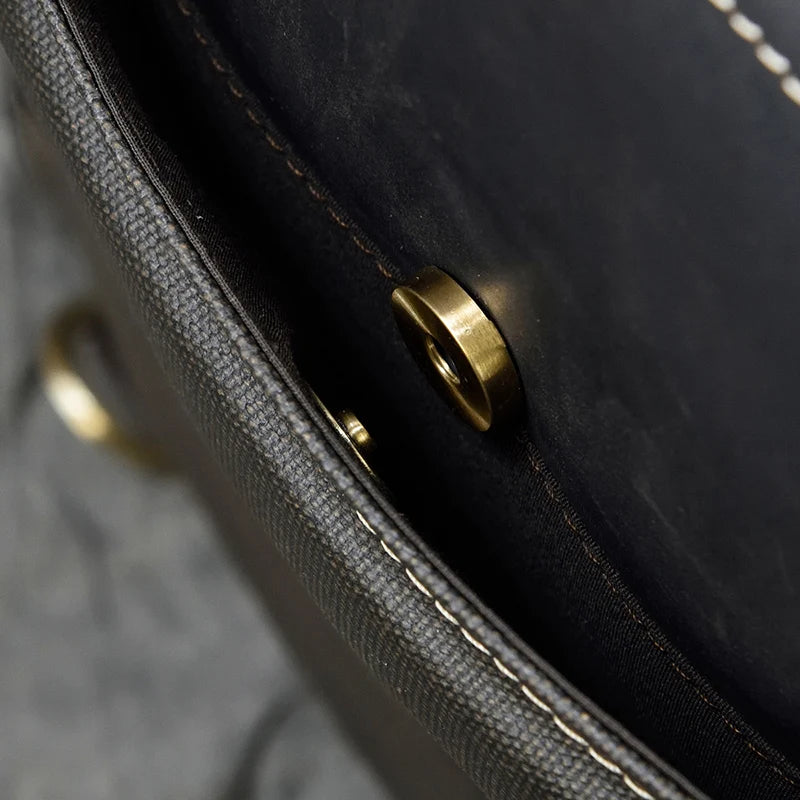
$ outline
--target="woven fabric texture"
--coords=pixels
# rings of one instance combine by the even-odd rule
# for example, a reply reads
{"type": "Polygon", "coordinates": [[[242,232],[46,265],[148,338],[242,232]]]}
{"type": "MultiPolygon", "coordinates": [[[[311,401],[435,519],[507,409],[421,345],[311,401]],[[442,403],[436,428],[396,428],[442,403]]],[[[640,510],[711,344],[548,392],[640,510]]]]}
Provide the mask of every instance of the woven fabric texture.
{"type": "Polygon", "coordinates": [[[0,33],[25,84],[32,90],[73,168],[95,216],[119,259],[119,274],[166,370],[195,420],[249,504],[334,625],[377,674],[492,798],[681,798],[697,796],[623,733],[615,731],[513,642],[451,578],[447,578],[346,463],[290,388],[277,365],[247,330],[209,273],[207,259],[188,235],[161,187],[154,185],[122,134],[83,58],[58,3],[47,0],[5,0],[0,11],[0,33]]]}

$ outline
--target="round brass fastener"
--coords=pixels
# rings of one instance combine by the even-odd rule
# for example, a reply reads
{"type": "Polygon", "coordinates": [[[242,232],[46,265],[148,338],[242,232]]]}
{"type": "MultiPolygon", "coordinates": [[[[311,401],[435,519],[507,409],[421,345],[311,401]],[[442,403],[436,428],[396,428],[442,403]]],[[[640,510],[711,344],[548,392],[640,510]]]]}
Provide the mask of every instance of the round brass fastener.
{"type": "Polygon", "coordinates": [[[353,454],[370,475],[374,475],[372,464],[377,449],[376,444],[370,433],[355,413],[346,409],[336,413],[332,412],[316,393],[311,392],[324,416],[339,436],[348,446],[353,454]]]}
{"type": "Polygon", "coordinates": [[[515,365],[498,329],[468,293],[451,277],[435,267],[425,267],[410,285],[397,288],[392,295],[393,311],[406,343],[420,365],[435,385],[466,421],[479,431],[485,431],[513,415],[520,405],[522,391],[515,365]]]}
{"type": "Polygon", "coordinates": [[[343,410],[333,418],[338,432],[352,448],[362,462],[370,472],[372,471],[370,463],[375,453],[376,447],[373,438],[358,417],[352,411],[343,410]]]}

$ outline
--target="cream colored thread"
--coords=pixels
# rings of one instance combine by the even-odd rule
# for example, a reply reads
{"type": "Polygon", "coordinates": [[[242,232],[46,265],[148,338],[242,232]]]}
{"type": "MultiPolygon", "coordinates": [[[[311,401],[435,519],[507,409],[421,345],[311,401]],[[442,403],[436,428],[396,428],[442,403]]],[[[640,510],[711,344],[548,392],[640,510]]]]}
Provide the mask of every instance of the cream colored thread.
{"type": "Polygon", "coordinates": [[[588,741],[570,727],[545,703],[511,670],[469,631],[460,624],[458,620],[432,593],[425,585],[403,562],[369,523],[360,511],[356,510],[357,518],[364,528],[378,539],[383,549],[391,558],[402,566],[406,575],[417,590],[426,598],[434,600],[434,606],[441,616],[460,631],[463,637],[475,648],[492,659],[495,666],[504,677],[520,685],[523,694],[539,709],[549,715],[556,726],[570,739],[587,750],[593,760],[611,773],[622,777],[627,787],[644,800],[656,800],[650,793],[636,783],[615,764],[602,756],[589,745],[588,741]]]}
{"type": "Polygon", "coordinates": [[[431,592],[427,589],[410,569],[406,568],[405,571],[407,575],[412,582],[419,591],[428,598],[432,598],[431,592]]]}
{"type": "Polygon", "coordinates": [[[791,66],[790,61],[772,46],[766,43],[762,43],[756,49],[756,55],[760,62],[772,73],[779,76],[784,75],[790,70],[791,66]]]}
{"type": "MultiPolygon", "coordinates": [[[[744,15],[738,13],[735,0],[708,0],[712,5],[727,16],[732,29],[749,41],[756,29],[760,36],[754,43],[754,51],[760,63],[772,72],[784,57],[763,40],[763,31],[758,25],[744,15]],[[758,48],[765,45],[772,50],[762,50],[759,56],[758,48]],[[730,20],[735,15],[735,21],[730,20]]],[[[794,74],[787,72],[781,81],[782,92],[794,103],[800,107],[800,80],[794,74]]],[[[285,150],[265,131],[262,123],[250,108],[244,106],[247,115],[255,126],[260,129],[269,145],[277,152],[281,153],[285,150]]],[[[793,785],[798,785],[748,741],[746,741],[751,750],[769,763],[775,771],[789,783],[793,785]]],[[[195,15],[187,6],[184,0],[176,0],[177,7],[184,16],[191,18],[195,15]]],[[[375,259],[374,263],[383,276],[394,282],[392,274],[381,262],[375,259]]],[[[243,100],[243,94],[229,79],[227,83],[230,93],[239,100],[243,100]]],[[[369,255],[373,254],[351,231],[351,240],[364,252],[369,255]]],[[[285,159],[288,168],[298,177],[303,180],[308,180],[289,160],[285,159]]],[[[204,47],[208,47],[208,41],[198,30],[194,28],[195,39],[204,47]]],[[[307,182],[308,187],[315,199],[324,198],[321,193],[307,182]]],[[[384,543],[384,550],[395,560],[402,563],[398,557],[384,543]]],[[[723,716],[726,723],[735,733],[742,733],[723,716]]],[[[570,527],[575,531],[575,527],[565,511],[564,517],[570,527]]],[[[584,549],[592,560],[597,563],[597,559],[593,556],[584,543],[584,549]]],[[[607,576],[603,575],[612,590],[616,591],[607,576]]],[[[673,665],[685,679],[690,680],[677,666],[673,665]]],[[[474,645],[491,656],[478,642],[474,645]]],[[[652,641],[660,649],[665,649],[654,640],[652,641]]],[[[366,528],[372,529],[362,518],[366,528]]],[[[640,621],[628,610],[635,621],[640,621]]],[[[462,627],[462,633],[466,633],[462,627]]]]}
{"type": "Polygon", "coordinates": [[[505,665],[501,660],[495,657],[493,660],[496,667],[500,672],[508,678],[515,682],[519,683],[518,677],[510,670],[505,665]]]}
{"type": "Polygon", "coordinates": [[[800,106],[800,79],[794,75],[788,75],[781,83],[782,90],[790,100],[800,106]]]}
{"type": "Polygon", "coordinates": [[[359,520],[364,527],[371,533],[378,538],[383,542],[383,540],[372,527],[360,511],[356,510],[356,514],[359,520]]]}
{"type": "MultiPolygon", "coordinates": [[[[709,0],[716,8],[729,16],[731,26],[741,36],[752,38],[754,31],[758,29],[759,37],[763,36],[760,27],[743,15],[736,12],[736,3],[732,0],[709,0]]],[[[800,107],[800,80],[792,74],[786,74],[781,83],[782,89],[788,98],[800,107]]],[[[285,150],[264,130],[261,121],[251,109],[245,106],[246,113],[255,126],[262,130],[269,145],[277,152],[281,153],[285,150]]],[[[762,50],[759,60],[763,64],[765,59],[774,66],[764,65],[771,71],[775,65],[780,63],[781,54],[772,48],[772,52],[762,50]]],[[[189,18],[194,16],[192,10],[181,0],[176,0],[176,4],[183,15],[189,18]]],[[[491,655],[487,650],[461,627],[466,638],[485,654],[491,655]]],[[[242,99],[243,94],[229,79],[227,83],[230,91],[238,99],[242,99]]],[[[351,235],[352,241],[368,255],[374,255],[357,237],[351,235]]],[[[286,165],[297,177],[304,178],[302,172],[290,161],[286,159],[286,165]]],[[[194,32],[196,40],[204,47],[208,47],[208,41],[196,28],[194,32]]],[[[376,259],[376,265],[381,273],[389,279],[393,280],[392,274],[376,259]]],[[[381,539],[384,549],[391,558],[399,563],[402,562],[381,539]]],[[[309,184],[307,184],[315,199],[322,197],[321,193],[309,184]]],[[[366,521],[359,515],[360,519],[366,528],[375,533],[366,521]]],[[[790,783],[795,783],[778,769],[779,773],[790,783]]],[[[343,220],[340,222],[335,215],[334,220],[349,228],[343,220]]],[[[449,621],[453,621],[443,612],[440,607],[440,612],[449,621]]],[[[769,43],[758,41],[761,46],[769,43]]],[[[570,519],[565,516],[572,528],[570,519]]],[[[753,748],[756,753],[763,755],[753,748]]],[[[328,207],[329,212],[333,211],[328,207]]]]}
{"type": "Polygon", "coordinates": [[[621,772],[620,768],[600,755],[595,749],[589,746],[589,753],[592,758],[606,769],[619,775],[621,772]]]}
{"type": "Polygon", "coordinates": [[[476,648],[486,655],[491,657],[491,652],[479,640],[475,638],[473,634],[465,628],[461,626],[460,630],[465,639],[476,648]]]}
{"type": "Polygon", "coordinates": [[[729,25],[734,32],[744,40],[753,45],[754,53],[759,63],[771,73],[782,79],[780,84],[783,92],[795,105],[800,106],[800,80],[791,71],[791,61],[765,40],[763,28],[739,10],[736,0],[708,0],[708,2],[727,17],[729,25]]]}
{"type": "Polygon", "coordinates": [[[652,794],[637,784],[627,775],[623,774],[623,781],[632,791],[645,800],[655,800],[652,794]]]}
{"type": "MultiPolygon", "coordinates": [[[[643,619],[635,613],[606,573],[601,561],[591,550],[573,519],[564,501],[557,495],[551,479],[545,473],[541,464],[533,455],[529,455],[529,460],[535,472],[541,475],[547,493],[553,503],[562,509],[562,517],[569,528],[578,538],[587,557],[596,565],[609,589],[619,600],[621,606],[633,621],[641,627],[651,644],[661,651],[670,665],[692,688],[700,699],[718,714],[727,727],[743,739],[749,749],[768,764],[783,780],[793,786],[798,786],[797,782],[788,775],[764,753],[750,742],[745,733],[730,721],[720,707],[710,700],[693,680],[668,654],[665,647],[655,637],[643,619]]],[[[800,80],[797,80],[797,89],[800,96],[800,80]]]]}
{"type": "Polygon", "coordinates": [[[435,606],[437,610],[446,620],[452,624],[457,626],[459,624],[457,619],[443,606],[439,600],[435,600],[435,606]]]}
{"type": "Polygon", "coordinates": [[[569,727],[557,716],[553,716],[553,720],[559,729],[572,740],[589,749],[589,743],[581,736],[569,727]]]}
{"type": "Polygon", "coordinates": [[[750,18],[738,11],[736,11],[729,16],[729,23],[734,32],[746,41],[752,44],[755,44],[763,39],[763,29],[757,24],[753,22],[750,18]]]}
{"type": "Polygon", "coordinates": [[[381,545],[386,553],[396,562],[402,564],[401,560],[387,544],[381,539],[380,541],[381,545]]]}
{"type": "Polygon", "coordinates": [[[541,710],[549,715],[553,715],[552,709],[539,698],[530,688],[523,684],[522,689],[523,694],[535,705],[541,710]]]}
{"type": "MultiPolygon", "coordinates": [[[[625,784],[638,795],[646,800],[655,800],[652,795],[633,781],[615,765],[605,760],[589,747],[590,755],[600,764],[610,771],[622,775],[625,784]]],[[[795,75],[789,75],[783,80],[782,85],[785,93],[800,106],[800,81],[795,75]]],[[[538,706],[549,713],[560,729],[565,724],[526,686],[522,685],[522,692],[538,706]]],[[[402,564],[400,559],[394,554],[361,514],[357,511],[357,516],[365,528],[379,539],[385,550],[395,560],[402,564]]],[[[470,643],[482,652],[494,658],[488,649],[478,641],[462,627],[460,629],[470,643]]],[[[436,601],[436,607],[443,616],[457,626],[459,622],[436,601]]],[[[415,581],[415,586],[428,597],[432,597],[430,591],[422,585],[418,586],[415,581]]],[[[723,0],[708,0],[718,8],[723,0]]],[[[178,7],[183,11],[184,6],[179,2],[178,7]]],[[[114,145],[121,150],[122,144],[114,145]]],[[[748,742],[749,747],[754,747],[748,742]]]]}

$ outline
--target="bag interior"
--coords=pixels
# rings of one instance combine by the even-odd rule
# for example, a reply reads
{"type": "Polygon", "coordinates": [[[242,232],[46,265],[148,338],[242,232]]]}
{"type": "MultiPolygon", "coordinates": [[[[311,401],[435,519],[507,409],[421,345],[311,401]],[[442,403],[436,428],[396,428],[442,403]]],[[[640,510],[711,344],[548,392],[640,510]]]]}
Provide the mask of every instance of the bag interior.
{"type": "Polygon", "coordinates": [[[796,242],[794,216],[800,185],[785,165],[796,164],[800,141],[784,98],[763,89],[755,67],[732,46],[714,8],[620,6],[595,15],[571,0],[553,6],[459,3],[377,5],[226,0],[144,0],[135,4],[85,0],[74,4],[98,63],[125,102],[133,136],[212,254],[223,289],[296,380],[335,409],[353,409],[376,440],[378,485],[444,563],[540,656],[702,790],[726,798],[783,797],[800,787],[800,637],[800,604],[794,579],[800,563],[796,477],[800,451],[796,242]],[[465,425],[434,391],[408,352],[390,310],[390,292],[429,264],[439,266],[465,285],[498,325],[515,360],[525,392],[525,412],[503,429],[482,435],[465,425]],[[722,88],[712,78],[721,62],[733,73],[722,88]],[[768,143],[761,124],[767,114],[775,123],[768,143]]]}

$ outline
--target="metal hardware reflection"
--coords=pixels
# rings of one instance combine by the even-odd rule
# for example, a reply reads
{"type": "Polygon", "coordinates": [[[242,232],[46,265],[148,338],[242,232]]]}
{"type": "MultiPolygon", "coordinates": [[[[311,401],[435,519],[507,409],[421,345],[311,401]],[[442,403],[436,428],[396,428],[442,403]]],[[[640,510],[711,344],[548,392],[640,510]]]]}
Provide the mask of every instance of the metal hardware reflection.
{"type": "Polygon", "coordinates": [[[77,438],[104,447],[147,469],[161,471],[168,469],[169,465],[159,449],[147,442],[125,431],[108,411],[73,365],[73,349],[79,337],[95,334],[103,327],[102,317],[92,305],[86,302],[78,302],[66,308],[52,322],[45,331],[39,355],[39,369],[46,395],[51,405],[69,430],[77,438]]]}
{"type": "Polygon", "coordinates": [[[435,267],[425,267],[410,285],[397,288],[392,295],[392,306],[399,327],[410,350],[436,387],[468,423],[477,430],[484,431],[512,417],[520,406],[522,392],[516,368],[500,332],[471,296],[451,277],[435,267]]]}

